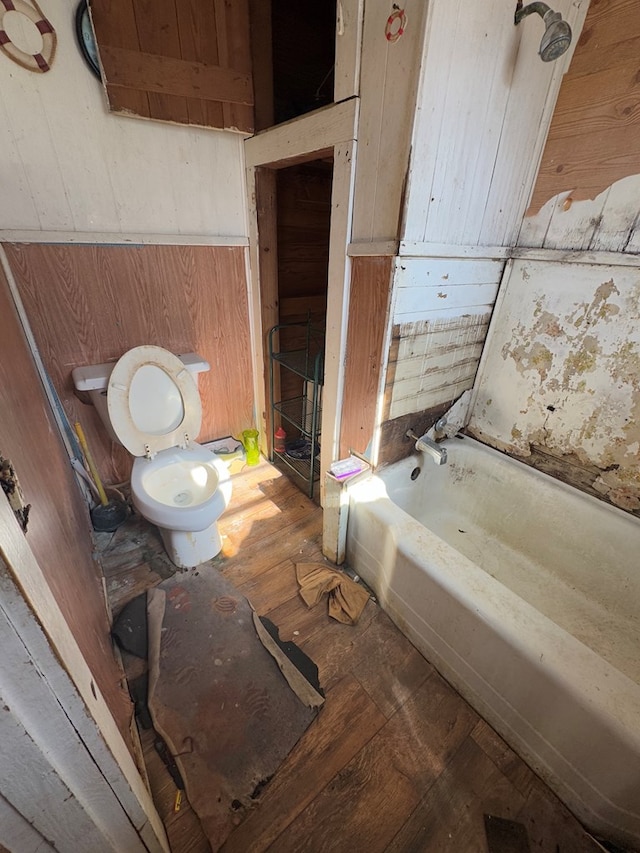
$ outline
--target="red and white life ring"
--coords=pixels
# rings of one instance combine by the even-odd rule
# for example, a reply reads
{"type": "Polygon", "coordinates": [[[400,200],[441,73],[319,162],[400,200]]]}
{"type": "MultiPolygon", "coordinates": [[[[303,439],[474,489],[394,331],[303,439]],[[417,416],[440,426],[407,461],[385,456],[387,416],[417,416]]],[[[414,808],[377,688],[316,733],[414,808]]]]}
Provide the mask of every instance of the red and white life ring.
{"type": "Polygon", "coordinates": [[[46,19],[37,5],[31,5],[23,0],[0,0],[0,49],[15,62],[26,69],[42,73],[50,70],[55,54],[57,39],[55,31],[50,23],[46,19]],[[15,11],[25,16],[36,26],[42,37],[43,45],[41,51],[35,54],[31,54],[17,47],[11,40],[3,26],[4,15],[11,11],[15,11]]]}
{"type": "Polygon", "coordinates": [[[388,18],[385,29],[385,36],[387,40],[392,43],[397,41],[403,34],[406,28],[407,18],[405,11],[396,7],[395,9],[388,18]]]}

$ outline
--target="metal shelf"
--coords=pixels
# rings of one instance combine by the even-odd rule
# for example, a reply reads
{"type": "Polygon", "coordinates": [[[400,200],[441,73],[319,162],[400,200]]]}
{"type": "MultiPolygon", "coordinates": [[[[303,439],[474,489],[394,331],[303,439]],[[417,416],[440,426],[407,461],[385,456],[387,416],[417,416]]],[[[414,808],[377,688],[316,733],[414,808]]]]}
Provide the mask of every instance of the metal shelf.
{"type": "Polygon", "coordinates": [[[309,441],[312,452],[319,446],[321,409],[320,391],[324,378],[324,332],[313,328],[309,322],[275,325],[268,334],[271,419],[271,462],[280,463],[304,482],[309,496],[313,499],[315,483],[320,479],[320,464],[318,459],[295,459],[275,450],[275,431],[277,422],[283,419],[297,429],[309,441]],[[274,369],[277,364],[279,371],[288,370],[305,380],[305,394],[288,400],[274,400],[274,369]],[[280,340],[279,331],[285,328],[298,331],[305,342],[305,347],[289,351],[276,351],[275,344],[280,340]]]}
{"type": "MultiPolygon", "coordinates": [[[[303,460],[291,458],[285,453],[281,453],[273,451],[273,462],[281,462],[293,471],[308,484],[311,471],[311,460],[303,460]]],[[[313,460],[313,481],[319,479],[320,471],[320,462],[317,458],[313,460]]]]}
{"type": "MultiPolygon", "coordinates": [[[[310,438],[312,435],[314,427],[313,411],[311,402],[307,397],[301,396],[286,401],[274,402],[274,409],[280,413],[285,419],[295,427],[300,430],[303,435],[310,438]]],[[[321,406],[318,402],[316,406],[316,425],[315,438],[318,439],[320,435],[320,431],[319,427],[321,412],[321,406]]]]}
{"type": "Polygon", "coordinates": [[[315,382],[322,386],[323,382],[323,357],[321,352],[310,353],[305,350],[298,350],[286,352],[273,352],[272,359],[308,381],[315,382]]]}

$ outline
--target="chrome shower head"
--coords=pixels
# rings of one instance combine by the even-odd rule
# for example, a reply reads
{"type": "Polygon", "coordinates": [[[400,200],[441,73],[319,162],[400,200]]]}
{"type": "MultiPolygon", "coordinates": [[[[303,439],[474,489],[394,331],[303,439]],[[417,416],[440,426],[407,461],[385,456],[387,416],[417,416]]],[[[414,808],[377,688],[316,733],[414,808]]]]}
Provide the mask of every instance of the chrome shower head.
{"type": "Polygon", "coordinates": [[[541,40],[539,54],[542,60],[546,62],[555,60],[567,50],[571,42],[572,32],[568,23],[562,19],[562,15],[558,12],[554,12],[545,2],[533,2],[524,7],[522,5],[522,0],[518,0],[515,15],[516,26],[523,18],[532,13],[537,13],[542,17],[545,25],[545,31],[541,40]]]}

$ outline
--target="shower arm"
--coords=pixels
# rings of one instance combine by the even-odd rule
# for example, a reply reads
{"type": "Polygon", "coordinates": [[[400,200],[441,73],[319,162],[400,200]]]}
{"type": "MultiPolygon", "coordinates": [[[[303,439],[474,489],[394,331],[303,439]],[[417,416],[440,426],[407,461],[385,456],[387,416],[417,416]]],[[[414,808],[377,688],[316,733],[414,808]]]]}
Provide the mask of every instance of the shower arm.
{"type": "Polygon", "coordinates": [[[533,13],[538,13],[543,18],[551,9],[545,2],[532,2],[523,8],[522,0],[518,0],[516,7],[514,19],[516,25],[520,23],[523,18],[533,13]]]}

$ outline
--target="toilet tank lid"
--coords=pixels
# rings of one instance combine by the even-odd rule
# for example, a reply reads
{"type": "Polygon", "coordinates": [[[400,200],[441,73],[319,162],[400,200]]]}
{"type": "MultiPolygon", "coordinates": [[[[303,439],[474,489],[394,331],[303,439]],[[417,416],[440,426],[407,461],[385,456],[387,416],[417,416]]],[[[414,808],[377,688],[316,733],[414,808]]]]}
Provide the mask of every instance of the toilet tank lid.
{"type": "MultiPolygon", "coordinates": [[[[117,361],[94,365],[74,368],[72,372],[74,387],[79,391],[105,390],[112,371],[117,361]]],[[[194,352],[177,355],[191,374],[210,371],[210,364],[198,354],[194,352]]]]}

